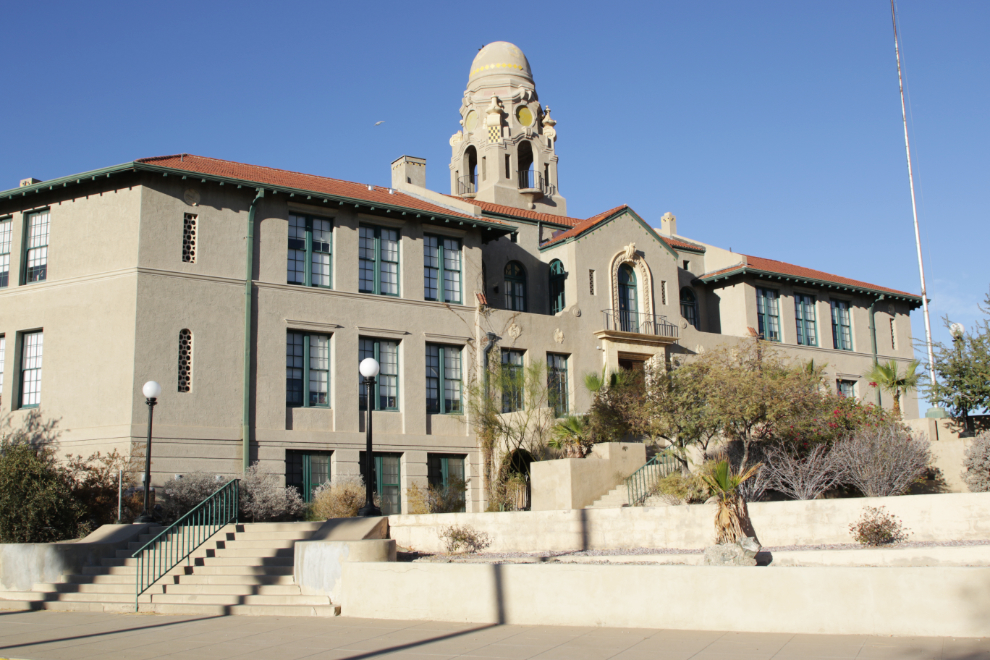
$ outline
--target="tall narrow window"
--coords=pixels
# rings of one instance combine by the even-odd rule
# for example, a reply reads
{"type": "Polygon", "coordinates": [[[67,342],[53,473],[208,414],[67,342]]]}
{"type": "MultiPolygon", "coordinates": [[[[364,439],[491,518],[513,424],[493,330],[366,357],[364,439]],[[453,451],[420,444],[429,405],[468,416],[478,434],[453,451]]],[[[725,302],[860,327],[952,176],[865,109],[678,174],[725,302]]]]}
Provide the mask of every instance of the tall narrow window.
{"type": "Polygon", "coordinates": [[[50,214],[48,210],[28,214],[27,220],[27,231],[28,239],[26,245],[24,283],[45,281],[47,277],[47,254],[49,238],[50,214]]]}
{"type": "Polygon", "coordinates": [[[179,334],[178,376],[178,392],[183,393],[187,393],[191,391],[192,379],[193,336],[189,329],[182,329],[179,334]]]}
{"type": "MultiPolygon", "coordinates": [[[[380,371],[372,392],[372,400],[374,404],[374,410],[398,410],[398,342],[375,339],[361,338],[359,342],[359,350],[358,363],[370,357],[379,362],[380,371]]],[[[367,400],[368,394],[364,379],[359,377],[359,410],[367,410],[367,400]]]]}
{"type": "Polygon", "coordinates": [[[312,501],[313,493],[316,488],[330,481],[330,459],[332,452],[317,452],[286,450],[286,487],[295,487],[306,503],[312,501]]]}
{"type": "Polygon", "coordinates": [[[399,258],[399,242],[398,231],[379,227],[361,226],[360,230],[359,245],[359,291],[381,295],[398,296],[399,292],[398,276],[399,258]]]}
{"type": "Polygon", "coordinates": [[[661,296],[661,304],[665,306],[667,303],[667,281],[663,280],[662,279],[660,288],[661,296]]]}
{"type": "Polygon", "coordinates": [[[511,261],[506,266],[504,270],[505,304],[507,310],[525,312],[526,310],[526,273],[521,264],[515,261],[511,261]]]}
{"type": "Polygon", "coordinates": [[[332,243],[332,224],[330,220],[295,214],[289,214],[288,237],[287,282],[291,284],[328,288],[332,285],[331,275],[332,243]]]}
{"type": "Polygon", "coordinates": [[[511,156],[507,153],[504,158],[505,162],[505,177],[507,180],[511,180],[511,156]]]}
{"type": "Polygon", "coordinates": [[[286,406],[291,407],[330,407],[329,371],[330,355],[329,336],[325,335],[296,332],[289,332],[287,336],[287,375],[286,406]]]}
{"type": "Polygon", "coordinates": [[[773,289],[757,288],[758,333],[763,340],[779,342],[781,340],[780,331],[778,301],[778,292],[773,289]]]}
{"type": "Polygon", "coordinates": [[[9,281],[10,249],[11,245],[12,227],[12,218],[0,219],[0,288],[8,287],[9,281]]]}
{"type": "Polygon", "coordinates": [[[589,269],[589,291],[590,295],[595,296],[595,269],[589,269]]]}
{"type": "Polygon", "coordinates": [[[426,344],[426,384],[427,412],[435,414],[462,413],[462,384],[461,347],[445,346],[433,344],[426,344]]]}
{"type": "Polygon", "coordinates": [[[897,348],[896,330],[895,323],[895,319],[891,318],[889,321],[890,328],[890,332],[891,346],[892,350],[896,350],[897,348]]]}
{"type": "MultiPolygon", "coordinates": [[[[428,482],[434,489],[447,489],[453,487],[463,487],[465,482],[465,455],[431,454],[427,454],[428,482]]],[[[461,512],[465,511],[464,493],[460,493],[458,499],[454,504],[452,512],[461,512]]]]}
{"type": "Polygon", "coordinates": [[[37,407],[40,403],[40,396],[42,372],[43,332],[24,333],[22,337],[20,374],[20,397],[19,408],[30,408],[37,407]]]}
{"type": "Polygon", "coordinates": [[[831,307],[833,345],[835,349],[844,350],[853,350],[851,335],[851,326],[849,310],[849,302],[840,300],[831,300],[831,307]]]}
{"type": "Polygon", "coordinates": [[[5,360],[5,335],[0,335],[0,402],[2,402],[4,380],[5,360]]]}
{"type": "Polygon", "coordinates": [[[424,299],[461,304],[461,247],[460,240],[433,236],[424,236],[424,299]]]}
{"type": "MultiPolygon", "coordinates": [[[[380,501],[380,505],[383,515],[396,515],[401,513],[401,453],[383,453],[373,452],[373,469],[372,482],[380,501]]],[[[363,471],[366,463],[365,454],[362,450],[359,454],[359,460],[363,471]]]]}
{"type": "Polygon", "coordinates": [[[619,329],[624,332],[638,332],[640,324],[638,310],[637,282],[635,273],[629,265],[624,264],[619,267],[618,276],[619,310],[619,329]]]}
{"type": "Polygon", "coordinates": [[[797,293],[794,297],[795,305],[796,329],[797,343],[800,345],[813,346],[817,346],[815,299],[811,296],[797,293]]]}
{"type": "Polygon", "coordinates": [[[507,413],[522,410],[524,406],[524,380],[525,376],[523,364],[524,352],[513,350],[501,350],[501,365],[502,412],[507,413]]]}
{"type": "Polygon", "coordinates": [[[698,318],[697,299],[692,289],[686,287],[681,289],[680,294],[680,308],[682,317],[692,326],[698,329],[698,318]]]}
{"type": "Polygon", "coordinates": [[[548,395],[550,407],[554,410],[556,417],[561,417],[567,414],[569,410],[567,380],[567,355],[553,354],[547,353],[547,359],[548,395]]]}
{"type": "Polygon", "coordinates": [[[183,231],[182,256],[182,261],[188,263],[196,263],[197,233],[197,215],[187,213],[184,214],[183,231]]]}
{"type": "Polygon", "coordinates": [[[560,260],[556,259],[550,262],[550,278],[549,282],[550,296],[550,303],[551,313],[555,314],[563,311],[566,306],[565,291],[565,282],[567,274],[560,260]]]}

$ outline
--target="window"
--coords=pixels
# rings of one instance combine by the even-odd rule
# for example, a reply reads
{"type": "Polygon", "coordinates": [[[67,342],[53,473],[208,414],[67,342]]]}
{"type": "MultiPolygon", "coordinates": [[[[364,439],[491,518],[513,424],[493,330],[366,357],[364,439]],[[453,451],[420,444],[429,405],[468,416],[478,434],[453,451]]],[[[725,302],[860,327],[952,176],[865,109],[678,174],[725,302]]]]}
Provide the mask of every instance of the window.
{"type": "Polygon", "coordinates": [[[435,414],[449,414],[462,412],[462,389],[461,348],[457,347],[432,344],[426,344],[426,374],[427,412],[435,414]]]}
{"type": "Polygon", "coordinates": [[[192,377],[192,354],[193,348],[191,331],[187,329],[182,329],[179,334],[178,375],[178,392],[183,393],[187,393],[191,391],[192,377]]]}
{"type": "Polygon", "coordinates": [[[595,296],[595,269],[589,269],[589,291],[590,295],[595,296]]]}
{"type": "MultiPolygon", "coordinates": [[[[401,453],[382,453],[374,452],[373,457],[373,472],[372,479],[375,486],[375,490],[380,500],[380,506],[383,515],[396,515],[401,513],[401,453]]],[[[364,472],[366,464],[366,453],[362,451],[359,458],[362,472],[364,472]]]]}
{"type": "Polygon", "coordinates": [[[501,350],[501,365],[502,412],[507,413],[522,410],[524,406],[524,384],[523,351],[501,350]]]}
{"type": "Polygon", "coordinates": [[[329,336],[289,331],[287,341],[287,377],[286,406],[291,407],[330,407],[329,373],[330,353],[329,336]]]}
{"type": "Polygon", "coordinates": [[[563,263],[559,260],[555,259],[550,264],[550,303],[551,313],[555,314],[563,311],[566,306],[565,291],[565,281],[567,274],[564,270],[563,263]]]}
{"type": "MultiPolygon", "coordinates": [[[[427,454],[428,480],[429,485],[436,489],[446,489],[452,486],[459,489],[465,485],[465,455],[427,454]]],[[[462,512],[466,510],[463,491],[458,496],[458,502],[451,512],[462,512]]]]}
{"type": "Polygon", "coordinates": [[[504,272],[505,296],[506,310],[526,312],[526,273],[522,265],[515,261],[511,261],[506,266],[504,272]]]}
{"type": "Polygon", "coordinates": [[[289,284],[327,288],[331,288],[332,224],[330,220],[295,214],[289,214],[287,278],[289,284]]]}
{"type": "Polygon", "coordinates": [[[757,288],[758,333],[761,338],[770,341],[778,342],[781,340],[779,319],[778,298],[779,294],[775,289],[769,289],[757,288]]]}
{"type": "Polygon", "coordinates": [[[457,239],[443,238],[432,236],[424,236],[424,299],[454,303],[461,303],[461,244],[457,239]]]}
{"type": "Polygon", "coordinates": [[[619,267],[618,276],[619,310],[619,329],[624,332],[639,332],[639,327],[637,290],[635,273],[629,265],[624,264],[619,267]]]}
{"type": "Polygon", "coordinates": [[[19,408],[30,408],[37,407],[40,403],[40,395],[42,371],[43,337],[43,332],[24,333],[22,337],[20,376],[20,397],[19,408]]]}
{"type": "Polygon", "coordinates": [[[510,181],[511,178],[511,156],[507,153],[504,158],[505,162],[505,178],[510,181]]]}
{"type": "Polygon", "coordinates": [[[398,276],[399,258],[399,239],[397,230],[376,227],[362,226],[360,230],[359,247],[359,291],[381,295],[399,296],[398,276]]]}
{"type": "Polygon", "coordinates": [[[662,279],[660,288],[661,296],[661,304],[665,306],[667,305],[667,281],[663,280],[662,279]]]}
{"type": "Polygon", "coordinates": [[[851,398],[855,398],[855,391],[856,381],[844,380],[837,380],[837,391],[839,396],[851,398]]]}
{"type": "Polygon", "coordinates": [[[47,277],[47,254],[49,238],[50,214],[48,210],[27,214],[27,229],[28,239],[26,247],[25,272],[24,283],[45,281],[47,277]]]}
{"type": "Polygon", "coordinates": [[[183,231],[182,256],[182,261],[188,263],[196,263],[196,255],[197,215],[188,213],[184,214],[183,231]]]}
{"type": "Polygon", "coordinates": [[[687,271],[690,271],[690,261],[688,260],[683,260],[682,265],[683,263],[683,269],[687,271]]]}
{"type": "Polygon", "coordinates": [[[831,306],[833,344],[835,349],[844,350],[852,350],[851,329],[849,310],[849,305],[848,301],[832,300],[831,306]]]}
{"type": "Polygon", "coordinates": [[[0,335],[0,402],[2,402],[3,387],[4,381],[5,357],[5,336],[0,335]]]}
{"type": "Polygon", "coordinates": [[[569,410],[568,401],[567,376],[567,355],[553,354],[547,353],[547,359],[548,395],[550,407],[554,409],[556,417],[561,417],[567,414],[569,410]]]}
{"type": "Polygon", "coordinates": [[[680,290],[680,301],[681,315],[688,323],[696,328],[698,327],[698,318],[696,297],[692,289],[686,287],[680,290]]]}
{"type": "Polygon", "coordinates": [[[797,343],[800,345],[813,346],[817,346],[815,301],[814,297],[802,294],[797,294],[794,296],[795,304],[797,343]]]}
{"type": "Polygon", "coordinates": [[[889,320],[890,330],[891,346],[892,350],[896,350],[897,347],[895,321],[894,317],[889,320]]]}
{"type": "Polygon", "coordinates": [[[0,221],[0,288],[8,287],[9,277],[10,251],[12,231],[12,221],[9,217],[0,221]]]}
{"type": "Polygon", "coordinates": [[[312,501],[314,489],[330,481],[330,460],[331,452],[310,452],[286,450],[286,487],[295,487],[306,503],[312,501]]]}
{"type": "MultiPolygon", "coordinates": [[[[372,394],[372,400],[374,404],[374,410],[398,410],[398,343],[393,341],[361,338],[359,342],[359,350],[358,363],[370,357],[379,362],[380,372],[376,380],[372,394]]],[[[359,376],[359,410],[367,410],[367,389],[363,378],[359,376]]]]}

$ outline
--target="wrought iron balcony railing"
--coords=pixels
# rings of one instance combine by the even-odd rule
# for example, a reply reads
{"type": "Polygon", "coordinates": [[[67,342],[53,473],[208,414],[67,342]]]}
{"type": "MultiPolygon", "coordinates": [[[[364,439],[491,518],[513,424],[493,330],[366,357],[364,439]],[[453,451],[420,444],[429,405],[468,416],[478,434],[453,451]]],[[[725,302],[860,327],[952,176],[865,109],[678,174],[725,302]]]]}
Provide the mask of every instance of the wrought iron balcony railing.
{"type": "Polygon", "coordinates": [[[538,172],[533,170],[518,170],[518,175],[519,189],[524,190],[537,190],[544,191],[543,175],[538,172]]]}
{"type": "Polygon", "coordinates": [[[674,338],[678,338],[678,327],[674,324],[668,322],[665,316],[644,314],[636,312],[620,310],[603,310],[605,330],[608,330],[674,338]]]}
{"type": "Polygon", "coordinates": [[[463,196],[476,194],[477,190],[476,180],[474,176],[469,175],[467,176],[458,177],[458,195],[463,196]]]}

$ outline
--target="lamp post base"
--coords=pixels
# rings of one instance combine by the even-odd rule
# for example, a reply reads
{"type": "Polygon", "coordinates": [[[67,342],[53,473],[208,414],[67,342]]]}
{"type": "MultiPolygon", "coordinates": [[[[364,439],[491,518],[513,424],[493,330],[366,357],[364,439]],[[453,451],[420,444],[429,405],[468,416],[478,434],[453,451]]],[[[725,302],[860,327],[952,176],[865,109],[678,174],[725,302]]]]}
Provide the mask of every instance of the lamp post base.
{"type": "Polygon", "coordinates": [[[155,521],[152,515],[147,513],[144,513],[136,518],[133,523],[139,524],[143,524],[154,523],[155,521]]]}
{"type": "Polygon", "coordinates": [[[358,511],[358,516],[363,517],[378,517],[382,516],[382,512],[380,508],[374,505],[372,501],[367,501],[358,511]]]}

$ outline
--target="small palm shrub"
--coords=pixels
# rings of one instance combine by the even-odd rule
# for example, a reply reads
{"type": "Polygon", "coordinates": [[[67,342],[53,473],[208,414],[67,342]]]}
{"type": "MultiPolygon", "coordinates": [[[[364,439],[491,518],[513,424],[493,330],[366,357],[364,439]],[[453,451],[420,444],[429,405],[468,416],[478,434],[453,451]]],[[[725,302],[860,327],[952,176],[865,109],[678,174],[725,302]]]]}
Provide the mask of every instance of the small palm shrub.
{"type": "Polygon", "coordinates": [[[845,482],[861,491],[866,497],[882,497],[903,494],[920,477],[925,474],[931,462],[931,455],[928,441],[913,437],[901,425],[889,424],[880,426],[862,428],[850,438],[837,444],[833,450],[839,465],[845,473],[845,482]]]}
{"type": "Polygon", "coordinates": [[[716,508],[715,526],[716,530],[716,544],[734,543],[746,537],[742,529],[742,522],[746,514],[745,501],[740,493],[740,486],[753,477],[762,468],[761,464],[754,465],[742,473],[734,472],[728,460],[710,461],[705,465],[700,476],[708,488],[710,494],[715,498],[716,508]]]}
{"type": "Polygon", "coordinates": [[[850,531],[856,541],[863,545],[874,547],[906,541],[910,533],[903,526],[901,521],[885,511],[885,507],[872,507],[866,506],[860,520],[850,526],[850,531]]]}
{"type": "MultiPolygon", "coordinates": [[[[358,511],[364,504],[366,500],[366,488],[362,477],[358,475],[336,477],[334,481],[325,483],[315,489],[310,507],[310,516],[316,519],[348,518],[357,516],[358,511]]],[[[375,498],[375,504],[379,506],[379,500],[376,493],[375,498]]]]}
{"type": "Polygon", "coordinates": [[[678,471],[659,480],[655,488],[655,494],[669,504],[674,505],[697,503],[704,502],[708,497],[706,486],[700,476],[693,474],[684,475],[678,471]]]}
{"type": "Polygon", "coordinates": [[[489,535],[475,530],[467,525],[452,525],[442,527],[439,531],[439,535],[448,553],[463,551],[474,553],[479,553],[491,545],[491,539],[489,535]]]}
{"type": "Polygon", "coordinates": [[[972,492],[990,492],[990,431],[984,431],[975,438],[965,453],[964,464],[965,470],[962,475],[963,479],[972,492]]]}

